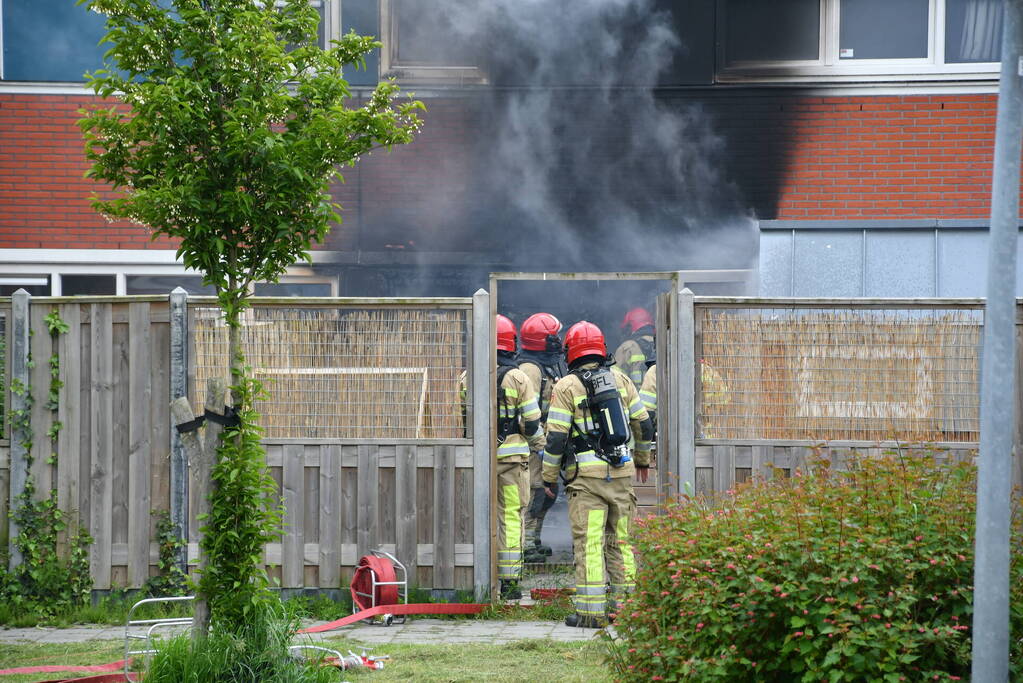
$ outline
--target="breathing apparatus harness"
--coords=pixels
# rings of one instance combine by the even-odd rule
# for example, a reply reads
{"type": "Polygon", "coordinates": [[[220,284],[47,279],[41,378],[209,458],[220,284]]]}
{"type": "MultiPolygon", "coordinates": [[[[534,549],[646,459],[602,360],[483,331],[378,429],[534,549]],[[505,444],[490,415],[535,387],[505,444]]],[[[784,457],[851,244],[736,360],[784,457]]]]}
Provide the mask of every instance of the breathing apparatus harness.
{"type": "Polygon", "coordinates": [[[592,426],[583,433],[573,420],[563,456],[561,478],[567,486],[578,476],[579,467],[574,454],[591,449],[597,458],[607,463],[610,468],[621,468],[631,459],[626,446],[630,438],[629,423],[611,367],[613,360],[592,368],[577,368],[570,372],[581,380],[587,392],[586,404],[589,410],[589,421],[592,426]],[[574,464],[575,469],[571,477],[566,476],[566,472],[574,464]]]}
{"type": "Polygon", "coordinates": [[[546,423],[549,407],[542,404],[546,389],[551,382],[557,382],[565,375],[560,356],[560,351],[544,351],[522,350],[517,357],[519,363],[528,362],[536,365],[540,370],[540,385],[538,389],[538,397],[541,403],[541,421],[546,423]]]}
{"type": "Polygon", "coordinates": [[[497,383],[497,444],[503,443],[509,435],[523,433],[520,421],[520,412],[516,401],[513,410],[508,411],[509,401],[506,390],[502,385],[505,377],[509,371],[519,366],[513,358],[503,356],[499,352],[496,385],[497,383]],[[512,413],[505,417],[508,412],[512,413]]]}
{"type": "Polygon", "coordinates": [[[635,334],[632,338],[637,344],[648,362],[649,367],[649,360],[656,357],[656,343],[651,332],[644,332],[641,334],[635,334]]]}

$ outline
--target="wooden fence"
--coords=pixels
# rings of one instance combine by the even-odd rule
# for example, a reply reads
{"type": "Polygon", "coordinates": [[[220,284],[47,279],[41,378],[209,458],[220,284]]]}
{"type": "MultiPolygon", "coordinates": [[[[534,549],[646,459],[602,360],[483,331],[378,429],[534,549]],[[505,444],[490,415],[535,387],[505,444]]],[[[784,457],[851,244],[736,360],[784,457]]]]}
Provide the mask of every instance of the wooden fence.
{"type": "MultiPolygon", "coordinates": [[[[921,442],[944,458],[974,458],[979,447],[979,377],[984,301],[957,299],[774,299],[718,297],[694,297],[688,305],[683,298],[678,317],[691,323],[694,337],[681,355],[695,366],[693,402],[682,406],[683,417],[696,425],[690,470],[678,469],[698,493],[727,490],[753,476],[769,476],[772,467],[788,472],[805,466],[808,459],[821,455],[841,469],[847,459],[898,450],[912,454],[921,442]],[[896,376],[899,382],[881,381],[887,375],[896,376]],[[848,438],[859,431],[869,438],[848,438]],[[719,365],[713,377],[706,369],[719,365]]],[[[1023,354],[1023,326],[1017,325],[1017,355],[1023,354]]],[[[1023,484],[1018,457],[1014,483],[1023,484]]],[[[1017,416],[1023,404],[1018,376],[1017,416]]],[[[1018,432],[1017,453],[1023,444],[1018,432]]],[[[1022,306],[1016,320],[1023,322],[1022,306]]]]}
{"type": "MultiPolygon", "coordinates": [[[[94,591],[139,587],[155,572],[158,558],[154,511],[168,511],[187,536],[187,561],[196,560],[199,525],[187,493],[187,468],[176,432],[170,426],[169,402],[176,395],[195,395],[188,383],[195,370],[188,357],[195,345],[188,327],[191,309],[210,306],[210,300],[186,301],[183,293],[169,297],[49,298],[13,297],[7,313],[7,352],[8,386],[29,386],[31,448],[19,429],[0,442],[0,513],[5,513],[30,476],[40,497],[55,489],[60,508],[68,513],[72,528],[80,527],[91,535],[90,562],[94,591]],[[68,329],[52,335],[46,320],[55,313],[68,329]],[[16,340],[19,334],[26,341],[32,362],[16,340]]],[[[474,534],[488,533],[487,524],[474,529],[476,499],[484,495],[474,483],[474,441],[470,438],[390,439],[382,428],[375,439],[266,439],[267,462],[285,508],[282,541],[267,545],[266,561],[284,589],[335,588],[347,585],[359,557],[378,547],[391,551],[410,566],[411,584],[443,591],[489,586],[489,561],[476,562],[473,549],[480,547],[489,557],[489,544],[475,541],[474,534]]],[[[471,313],[472,299],[407,301],[358,300],[360,306],[430,310],[439,306],[471,313]]],[[[464,364],[472,347],[471,326],[463,323],[467,341],[458,353],[464,364]]],[[[14,524],[4,525],[3,539],[18,533],[14,524]]],[[[9,395],[15,409],[26,399],[14,392],[9,395]]],[[[354,301],[333,300],[328,306],[353,306],[354,301]]],[[[475,397],[487,401],[487,386],[475,397]]],[[[456,383],[447,394],[459,396],[456,383]]]]}
{"type": "MultiPolygon", "coordinates": [[[[31,448],[22,432],[12,426],[7,443],[9,502],[22,491],[25,476],[30,476],[40,497],[54,489],[59,507],[67,513],[70,531],[80,528],[91,534],[90,563],[94,588],[139,587],[153,573],[158,555],[152,510],[170,509],[170,427],[168,418],[170,335],[167,297],[95,298],[90,299],[52,298],[33,300],[14,298],[12,316],[7,327],[9,353],[22,348],[16,336],[26,339],[31,359],[10,353],[8,385],[27,388],[23,397],[13,392],[8,403],[14,408],[29,397],[31,448]],[[56,314],[67,330],[53,335],[46,320],[56,314]]],[[[12,521],[10,534],[17,533],[12,521]]]]}
{"type": "MultiPolygon", "coordinates": [[[[4,360],[6,386],[30,386],[31,467],[23,433],[5,434],[0,443],[0,509],[3,518],[30,475],[41,492],[55,489],[60,508],[92,535],[91,568],[95,590],[140,586],[157,568],[153,510],[168,510],[186,534],[188,558],[196,557],[197,525],[187,494],[187,467],[167,408],[172,397],[193,394],[188,378],[196,372],[188,354],[194,347],[188,313],[195,306],[210,306],[209,300],[189,300],[181,293],[167,297],[34,298],[22,295],[0,300],[7,351],[4,360]],[[52,335],[46,319],[55,312],[68,329],[52,335]]],[[[267,547],[266,559],[284,590],[345,587],[359,557],[376,547],[392,551],[412,568],[411,583],[444,591],[467,588],[488,591],[494,575],[490,429],[492,425],[490,347],[492,341],[488,294],[481,291],[472,299],[422,300],[317,300],[305,304],[318,306],[438,307],[461,311],[469,392],[464,438],[405,439],[380,435],[355,438],[266,438],[267,462],[286,509],[282,540],[267,547]]],[[[670,333],[659,336],[662,397],[661,425],[672,424],[673,437],[659,455],[661,492],[673,493],[686,482],[698,492],[720,491],[775,467],[792,471],[819,450],[839,467],[846,458],[899,446],[896,441],[771,438],[752,430],[736,438],[713,438],[698,432],[708,388],[699,369],[704,348],[703,310],[838,308],[845,310],[896,308],[979,310],[982,301],[894,301],[694,298],[685,291],[660,302],[670,333]]],[[[968,429],[954,432],[959,440],[936,443],[952,458],[971,458],[978,443],[961,439],[968,429]]],[[[5,391],[8,412],[25,407],[25,395],[5,391]]],[[[657,501],[656,487],[639,490],[640,503],[652,510],[657,501]]],[[[970,377],[976,366],[967,358],[963,392],[977,391],[970,377]]],[[[749,338],[743,338],[729,354],[748,348],[749,338]]],[[[16,530],[5,524],[0,539],[16,530]]],[[[966,338],[979,339],[974,328],[966,338]]]]}

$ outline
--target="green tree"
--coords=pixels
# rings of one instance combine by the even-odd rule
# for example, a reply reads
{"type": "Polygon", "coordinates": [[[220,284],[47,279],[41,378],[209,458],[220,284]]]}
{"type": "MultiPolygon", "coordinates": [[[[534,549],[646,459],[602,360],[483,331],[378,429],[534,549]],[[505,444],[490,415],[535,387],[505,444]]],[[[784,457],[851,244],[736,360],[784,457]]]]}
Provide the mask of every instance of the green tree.
{"type": "Polygon", "coordinates": [[[253,281],[275,281],[298,259],[310,259],[308,250],[325,237],[332,221],[341,220],[327,189],[342,165],[351,165],[375,148],[409,143],[418,130],[420,101],[398,101],[396,84],[381,82],[362,107],[349,106],[350,89],[341,72],[345,66],[364,66],[364,55],[381,45],[371,38],[350,33],[324,51],[315,44],[319,16],[306,0],[77,0],[107,18],[105,69],[86,76],[93,90],[106,101],[83,112],[80,121],[91,178],[109,185],[114,193],[93,199],[93,207],[111,218],[128,219],[179,241],[178,256],[186,267],[202,273],[204,283],[214,287],[228,328],[232,397],[242,424],[224,430],[212,476],[214,489],[202,547],[207,562],[197,591],[209,602],[211,619],[229,629],[240,627],[267,592],[261,545],[277,525],[271,483],[265,474],[252,405],[260,388],[245,369],[238,326],[253,281]]]}

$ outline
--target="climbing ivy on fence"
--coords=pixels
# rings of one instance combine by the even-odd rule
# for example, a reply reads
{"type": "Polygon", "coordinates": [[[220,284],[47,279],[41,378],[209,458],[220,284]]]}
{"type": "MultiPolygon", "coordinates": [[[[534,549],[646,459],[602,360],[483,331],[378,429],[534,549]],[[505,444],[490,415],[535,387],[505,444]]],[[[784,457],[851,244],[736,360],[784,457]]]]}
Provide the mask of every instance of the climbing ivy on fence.
{"type": "Polygon", "coordinates": [[[169,512],[162,510],[151,511],[156,519],[156,528],[159,553],[158,565],[159,571],[158,575],[148,578],[142,592],[153,597],[184,596],[188,587],[188,578],[178,563],[181,549],[185,544],[179,535],[177,526],[171,518],[169,512]]]}
{"type": "MultiPolygon", "coordinates": [[[[17,610],[50,617],[83,604],[88,600],[92,583],[90,573],[88,548],[92,541],[88,533],[76,527],[68,528],[68,513],[58,507],[56,488],[51,490],[45,499],[37,500],[36,483],[31,474],[33,439],[31,411],[35,401],[31,388],[16,378],[11,380],[11,393],[23,398],[23,408],[10,411],[11,441],[20,445],[25,454],[26,466],[29,470],[24,489],[15,499],[10,514],[18,528],[18,535],[10,541],[18,550],[23,561],[8,571],[6,557],[0,569],[0,598],[17,610]]],[[[59,407],[59,397],[61,388],[59,355],[54,353],[49,360],[50,378],[46,407],[54,415],[59,407]]],[[[55,309],[44,318],[50,335],[55,340],[69,329],[55,309]]],[[[46,435],[55,444],[63,425],[54,416],[46,435]]],[[[53,466],[58,460],[55,446],[46,464],[53,466]]],[[[29,358],[29,368],[35,363],[29,358]]]]}

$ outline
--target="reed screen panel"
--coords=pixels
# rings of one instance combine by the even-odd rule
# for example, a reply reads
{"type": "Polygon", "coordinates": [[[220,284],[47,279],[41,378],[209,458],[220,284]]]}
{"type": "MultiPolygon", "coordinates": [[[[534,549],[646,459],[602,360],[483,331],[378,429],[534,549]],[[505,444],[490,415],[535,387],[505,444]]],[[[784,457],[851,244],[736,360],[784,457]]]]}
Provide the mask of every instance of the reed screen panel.
{"type": "Polygon", "coordinates": [[[911,310],[774,308],[703,308],[698,308],[700,335],[697,340],[697,354],[700,358],[698,420],[698,434],[705,439],[756,440],[760,439],[957,442],[979,442],[979,380],[982,321],[982,310],[911,310]]]}
{"type": "MultiPolygon", "coordinates": [[[[468,344],[467,309],[282,307],[257,305],[246,311],[241,336],[246,363],[263,383],[267,396],[256,403],[267,438],[410,438],[414,439],[463,438],[464,404],[459,379],[466,366],[468,344]]],[[[192,388],[193,405],[201,405],[207,377],[227,375],[227,331],[217,308],[194,308],[191,322],[194,343],[195,377],[192,388]]]]}

